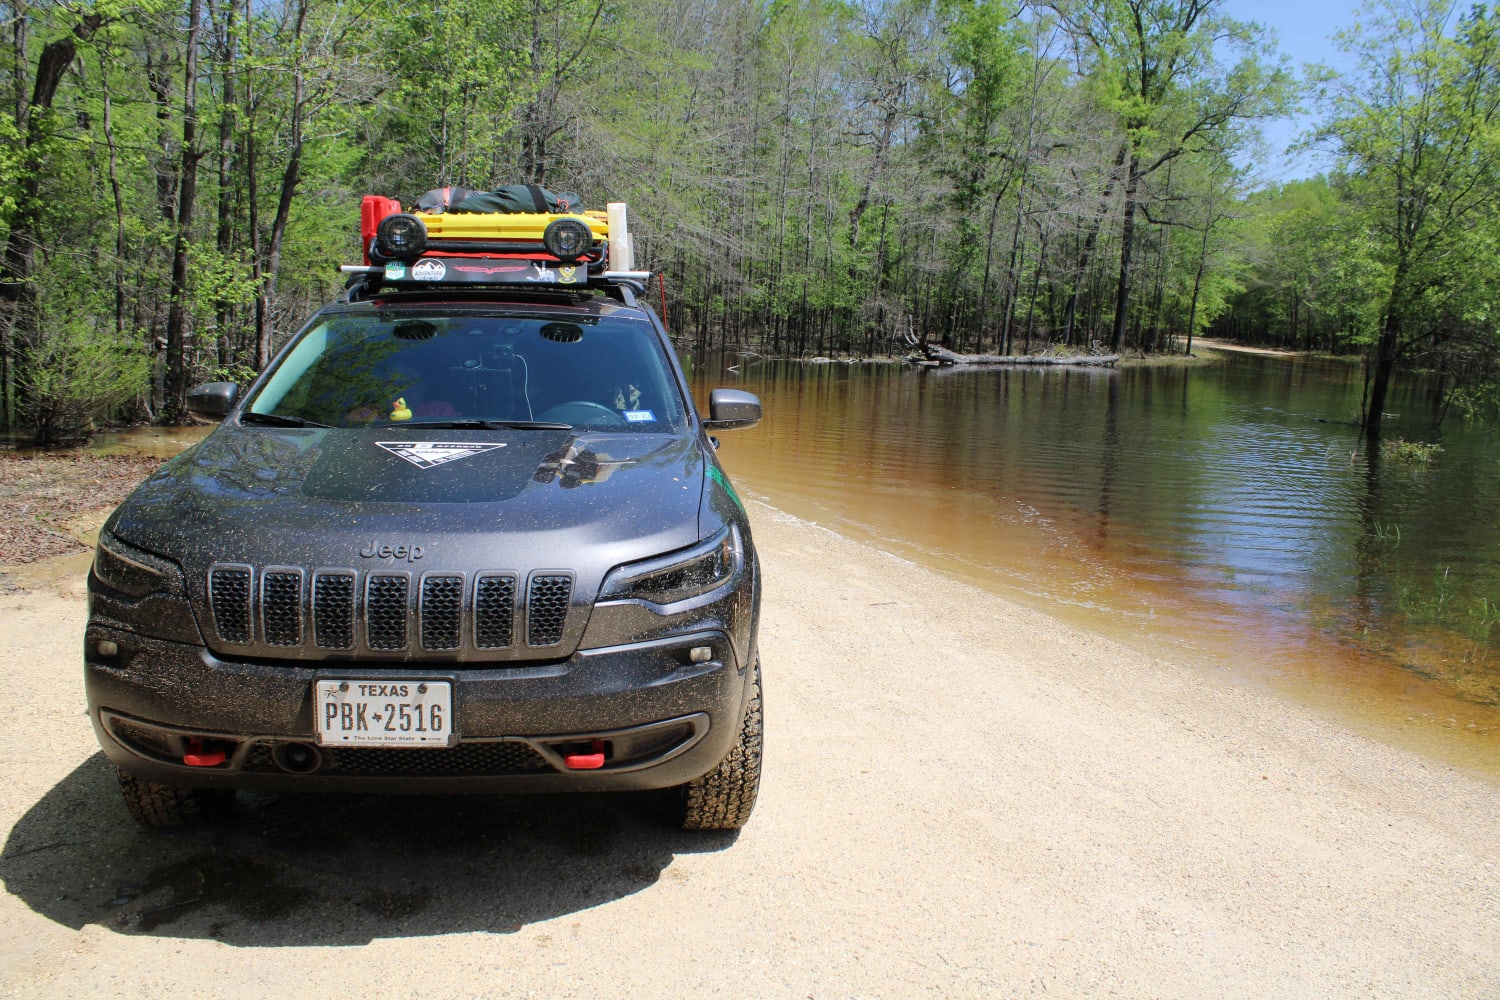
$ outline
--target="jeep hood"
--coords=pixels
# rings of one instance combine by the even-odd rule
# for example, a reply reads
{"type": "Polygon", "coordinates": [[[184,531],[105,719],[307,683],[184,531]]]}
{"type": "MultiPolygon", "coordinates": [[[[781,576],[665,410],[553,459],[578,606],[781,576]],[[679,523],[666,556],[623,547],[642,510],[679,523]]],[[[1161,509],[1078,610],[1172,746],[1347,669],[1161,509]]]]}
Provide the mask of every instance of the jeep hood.
{"type": "Polygon", "coordinates": [[[182,564],[192,587],[212,563],[453,571],[564,569],[575,571],[579,591],[593,593],[611,566],[689,545],[699,539],[699,511],[706,460],[696,439],[688,435],[519,430],[448,430],[436,428],[287,429],[226,425],[162,468],[118,509],[106,527],[124,540],[182,564]]]}

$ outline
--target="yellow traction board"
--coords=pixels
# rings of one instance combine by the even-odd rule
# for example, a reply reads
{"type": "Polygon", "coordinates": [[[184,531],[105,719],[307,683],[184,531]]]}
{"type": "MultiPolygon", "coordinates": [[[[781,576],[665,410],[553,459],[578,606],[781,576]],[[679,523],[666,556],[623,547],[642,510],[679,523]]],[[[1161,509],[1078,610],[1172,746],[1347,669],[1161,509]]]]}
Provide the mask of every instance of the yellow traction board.
{"type": "Polygon", "coordinates": [[[605,212],[590,211],[581,213],[552,214],[528,213],[449,213],[438,214],[413,213],[426,227],[429,239],[472,240],[529,240],[540,241],[548,224],[560,218],[577,218],[588,225],[596,241],[608,239],[609,229],[605,212]]]}

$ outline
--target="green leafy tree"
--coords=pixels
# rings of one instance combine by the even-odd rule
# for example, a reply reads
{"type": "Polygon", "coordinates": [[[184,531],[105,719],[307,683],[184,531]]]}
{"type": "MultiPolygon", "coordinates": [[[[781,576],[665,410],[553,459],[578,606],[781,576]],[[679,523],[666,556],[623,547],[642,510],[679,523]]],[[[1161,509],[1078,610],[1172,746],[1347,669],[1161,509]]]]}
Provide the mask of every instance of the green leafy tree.
{"type": "Polygon", "coordinates": [[[1124,348],[1132,287],[1136,219],[1144,180],[1185,154],[1230,147],[1236,124],[1276,114],[1286,104],[1288,79],[1282,69],[1265,67],[1258,55],[1265,48],[1262,28],[1223,16],[1216,0],[1077,0],[1053,5],[1092,61],[1089,68],[1099,98],[1117,115],[1123,135],[1121,148],[1124,173],[1119,266],[1111,347],[1116,353],[1124,348]],[[1225,66],[1218,52],[1230,52],[1237,60],[1225,66]]]}
{"type": "Polygon", "coordinates": [[[1390,378],[1398,362],[1418,348],[1446,339],[1452,315],[1461,313],[1453,294],[1466,283],[1454,279],[1495,265],[1493,233],[1500,182],[1500,29],[1493,12],[1478,6],[1459,17],[1451,0],[1383,0],[1364,9],[1356,26],[1338,38],[1356,68],[1351,74],[1323,81],[1327,118],[1319,134],[1336,149],[1349,176],[1350,204],[1375,242],[1384,274],[1381,316],[1364,425],[1372,440],[1379,437],[1390,378]]]}

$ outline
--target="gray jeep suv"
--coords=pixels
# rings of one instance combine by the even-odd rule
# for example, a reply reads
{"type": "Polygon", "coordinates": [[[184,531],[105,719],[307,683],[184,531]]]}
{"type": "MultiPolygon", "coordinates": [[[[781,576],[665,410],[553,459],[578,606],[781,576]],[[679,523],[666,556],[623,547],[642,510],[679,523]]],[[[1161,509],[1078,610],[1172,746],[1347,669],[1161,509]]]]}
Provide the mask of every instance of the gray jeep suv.
{"type": "Polygon", "coordinates": [[[85,669],[90,716],[133,816],[153,827],[193,823],[233,790],[396,792],[674,790],[683,826],[731,829],[746,823],[758,792],[762,725],[757,638],[759,567],[742,503],[720,467],[709,431],[754,425],[762,412],[754,395],[726,388],[712,392],[709,419],[700,419],[662,325],[625,281],[594,292],[456,287],[352,293],[318,312],[244,394],[229,382],[198,387],[189,405],[221,426],[149,478],[106,522],[90,577],[85,669]]]}

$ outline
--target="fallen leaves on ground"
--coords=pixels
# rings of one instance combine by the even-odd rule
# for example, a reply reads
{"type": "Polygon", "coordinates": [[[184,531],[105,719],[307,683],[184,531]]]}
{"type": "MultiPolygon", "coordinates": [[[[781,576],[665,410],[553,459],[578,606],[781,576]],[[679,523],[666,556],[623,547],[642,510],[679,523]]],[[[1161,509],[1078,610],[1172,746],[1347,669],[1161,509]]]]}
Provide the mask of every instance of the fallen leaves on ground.
{"type": "Polygon", "coordinates": [[[83,550],[85,546],[78,541],[71,524],[84,514],[114,507],[162,463],[160,458],[137,455],[95,455],[76,451],[56,454],[26,455],[0,453],[0,565],[19,565],[83,550]]]}

